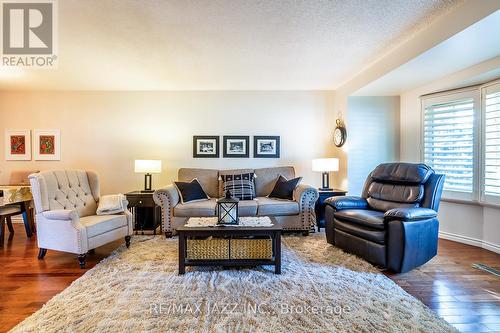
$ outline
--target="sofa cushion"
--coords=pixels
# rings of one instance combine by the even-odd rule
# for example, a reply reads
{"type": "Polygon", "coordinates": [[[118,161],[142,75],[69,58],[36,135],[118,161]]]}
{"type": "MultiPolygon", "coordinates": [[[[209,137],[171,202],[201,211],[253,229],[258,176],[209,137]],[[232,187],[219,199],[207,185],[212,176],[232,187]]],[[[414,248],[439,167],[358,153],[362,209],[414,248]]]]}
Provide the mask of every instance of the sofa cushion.
{"type": "MultiPolygon", "coordinates": [[[[224,187],[223,189],[224,183],[222,176],[229,175],[241,174],[250,173],[254,173],[254,169],[229,169],[227,170],[219,170],[218,173],[218,197],[223,197],[225,196],[224,187]]],[[[254,188],[254,192],[255,194],[255,190],[254,188]]]]}
{"type": "Polygon", "coordinates": [[[344,210],[341,210],[334,213],[334,217],[340,220],[349,222],[363,226],[381,230],[385,230],[384,221],[384,213],[379,211],[372,210],[356,209],[348,209],[344,210]]]}
{"type": "Polygon", "coordinates": [[[289,200],[276,199],[265,197],[257,197],[258,207],[257,214],[260,216],[276,216],[291,215],[295,215],[299,214],[299,205],[297,202],[289,200]]]}
{"type": "Polygon", "coordinates": [[[269,195],[273,189],[275,184],[277,180],[280,175],[288,179],[292,179],[295,178],[295,173],[294,168],[290,166],[284,167],[277,167],[267,168],[255,169],[255,189],[257,197],[264,197],[269,195]]]}
{"type": "Polygon", "coordinates": [[[87,231],[87,234],[89,238],[97,236],[101,234],[106,233],[112,230],[127,226],[128,226],[127,218],[125,214],[119,214],[117,215],[100,215],[102,216],[93,215],[82,217],[80,219],[80,223],[84,225],[87,231]]]}
{"type": "Polygon", "coordinates": [[[223,192],[225,193],[230,192],[231,196],[240,200],[252,200],[255,198],[254,181],[254,172],[249,173],[235,174],[231,174],[221,175],[222,180],[224,184],[223,187],[223,192]]]}
{"type": "Polygon", "coordinates": [[[258,203],[257,200],[242,200],[238,202],[238,210],[239,216],[256,216],[257,214],[258,203]]]}
{"type": "Polygon", "coordinates": [[[193,168],[181,168],[178,172],[178,180],[184,182],[189,182],[196,178],[199,182],[203,189],[207,195],[214,198],[219,197],[218,184],[218,170],[209,169],[193,168]]]}
{"type": "Polygon", "coordinates": [[[206,217],[215,216],[216,198],[211,198],[213,199],[185,203],[181,203],[177,204],[174,208],[174,216],[181,217],[206,217]]]}
{"type": "Polygon", "coordinates": [[[337,229],[358,237],[380,244],[385,244],[385,239],[386,231],[382,230],[374,229],[362,226],[358,224],[337,220],[335,223],[335,229],[337,229]]]}

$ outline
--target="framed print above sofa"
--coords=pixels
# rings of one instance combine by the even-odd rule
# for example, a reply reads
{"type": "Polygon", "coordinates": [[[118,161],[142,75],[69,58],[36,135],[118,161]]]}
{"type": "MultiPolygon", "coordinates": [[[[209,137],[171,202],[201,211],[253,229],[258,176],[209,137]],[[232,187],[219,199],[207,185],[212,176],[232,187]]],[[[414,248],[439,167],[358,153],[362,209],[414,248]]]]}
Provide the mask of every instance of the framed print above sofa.
{"type": "Polygon", "coordinates": [[[254,136],[254,158],[280,158],[280,136],[254,136]]]}
{"type": "Polygon", "coordinates": [[[193,136],[193,158],[219,158],[219,136],[193,136]]]}
{"type": "Polygon", "coordinates": [[[249,158],[249,136],[223,136],[223,158],[249,158]]]}

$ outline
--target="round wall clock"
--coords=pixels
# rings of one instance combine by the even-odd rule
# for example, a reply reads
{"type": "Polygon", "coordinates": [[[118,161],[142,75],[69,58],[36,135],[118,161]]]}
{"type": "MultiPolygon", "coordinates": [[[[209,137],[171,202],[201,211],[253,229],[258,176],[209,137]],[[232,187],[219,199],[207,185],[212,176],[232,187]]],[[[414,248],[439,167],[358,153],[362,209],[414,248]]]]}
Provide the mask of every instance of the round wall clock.
{"type": "Polygon", "coordinates": [[[344,124],[342,120],[338,119],[336,121],[337,126],[334,130],[334,144],[338,147],[342,147],[344,144],[346,140],[347,136],[347,132],[344,124]]]}

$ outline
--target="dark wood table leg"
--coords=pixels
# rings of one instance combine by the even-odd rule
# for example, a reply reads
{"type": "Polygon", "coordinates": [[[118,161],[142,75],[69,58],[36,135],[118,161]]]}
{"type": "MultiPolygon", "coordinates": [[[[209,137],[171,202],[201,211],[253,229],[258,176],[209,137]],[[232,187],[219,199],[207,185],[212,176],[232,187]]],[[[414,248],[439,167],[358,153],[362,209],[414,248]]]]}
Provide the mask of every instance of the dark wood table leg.
{"type": "Polygon", "coordinates": [[[28,217],[27,208],[28,210],[27,204],[26,202],[22,202],[21,204],[22,218],[23,216],[24,225],[27,237],[30,238],[32,237],[32,233],[30,223],[30,221],[28,217]]]}
{"type": "Polygon", "coordinates": [[[0,215],[0,247],[3,247],[5,234],[5,217],[0,215]]]}
{"type": "Polygon", "coordinates": [[[281,274],[281,231],[278,231],[274,233],[275,251],[275,274],[281,274]]]}
{"type": "Polygon", "coordinates": [[[35,209],[31,208],[31,204],[29,204],[28,209],[28,213],[32,233],[35,234],[36,232],[35,215],[34,210],[35,209]]]}
{"type": "Polygon", "coordinates": [[[5,216],[5,220],[10,234],[14,234],[14,228],[13,228],[11,216],[7,216],[6,218],[5,216]]]}
{"type": "Polygon", "coordinates": [[[183,232],[179,232],[178,236],[179,248],[179,275],[181,275],[185,274],[185,262],[186,242],[186,238],[184,233],[183,232]]]}

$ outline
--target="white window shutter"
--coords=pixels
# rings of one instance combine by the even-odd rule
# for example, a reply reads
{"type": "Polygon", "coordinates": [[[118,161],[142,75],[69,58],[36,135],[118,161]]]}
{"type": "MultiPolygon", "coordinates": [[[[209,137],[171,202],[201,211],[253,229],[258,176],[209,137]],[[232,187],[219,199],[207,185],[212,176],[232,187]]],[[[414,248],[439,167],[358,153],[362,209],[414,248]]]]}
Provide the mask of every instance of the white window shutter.
{"type": "Polygon", "coordinates": [[[446,175],[444,188],[446,196],[450,198],[473,200],[475,185],[474,179],[475,175],[476,133],[475,123],[476,115],[475,101],[474,97],[456,96],[450,96],[446,98],[430,99],[425,101],[423,107],[423,161],[430,166],[438,173],[446,175]]]}
{"type": "Polygon", "coordinates": [[[483,187],[484,191],[483,200],[487,202],[500,203],[500,84],[487,87],[483,90],[484,98],[483,109],[484,107],[484,118],[483,122],[484,126],[483,145],[484,163],[483,161],[484,182],[483,187]]]}

